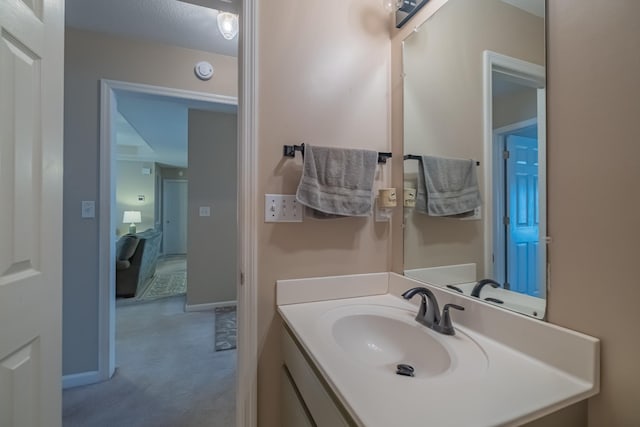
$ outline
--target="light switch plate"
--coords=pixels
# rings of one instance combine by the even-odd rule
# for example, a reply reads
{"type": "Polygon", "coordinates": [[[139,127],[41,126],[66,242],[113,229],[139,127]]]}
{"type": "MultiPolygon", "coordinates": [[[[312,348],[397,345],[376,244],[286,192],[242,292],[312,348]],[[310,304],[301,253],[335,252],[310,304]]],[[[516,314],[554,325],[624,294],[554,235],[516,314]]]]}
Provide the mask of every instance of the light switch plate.
{"type": "Polygon", "coordinates": [[[208,217],[211,215],[210,210],[211,212],[210,206],[200,206],[199,209],[199,216],[202,217],[208,217]]]}
{"type": "Polygon", "coordinates": [[[95,218],[95,201],[82,201],[81,216],[83,218],[95,218]]]}
{"type": "Polygon", "coordinates": [[[265,194],[265,222],[303,222],[303,206],[297,202],[295,195],[265,194]]]}

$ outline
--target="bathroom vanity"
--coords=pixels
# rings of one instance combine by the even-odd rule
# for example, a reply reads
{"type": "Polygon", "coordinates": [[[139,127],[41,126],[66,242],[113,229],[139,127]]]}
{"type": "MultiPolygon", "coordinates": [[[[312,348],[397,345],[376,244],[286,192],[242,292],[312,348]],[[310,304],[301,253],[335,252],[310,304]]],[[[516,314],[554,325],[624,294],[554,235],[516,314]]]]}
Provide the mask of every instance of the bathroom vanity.
{"type": "Polygon", "coordinates": [[[585,335],[496,307],[392,273],[371,274],[279,281],[277,287],[278,310],[284,321],[282,334],[284,399],[283,414],[285,425],[350,426],[430,425],[439,426],[507,426],[524,425],[599,393],[599,340],[585,335]],[[426,286],[435,295],[441,308],[445,304],[460,304],[465,310],[452,313],[455,335],[442,335],[415,321],[418,298],[409,302],[400,297],[403,291],[418,286],[426,286]],[[411,365],[413,376],[397,375],[398,364],[411,365]]]}

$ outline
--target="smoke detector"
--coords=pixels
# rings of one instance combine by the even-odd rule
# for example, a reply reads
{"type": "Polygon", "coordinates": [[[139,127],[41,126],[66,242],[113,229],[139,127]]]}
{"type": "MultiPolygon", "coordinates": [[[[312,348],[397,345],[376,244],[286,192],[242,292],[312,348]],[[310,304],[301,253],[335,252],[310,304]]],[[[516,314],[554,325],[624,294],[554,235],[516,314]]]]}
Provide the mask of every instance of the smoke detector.
{"type": "Polygon", "coordinates": [[[204,81],[208,80],[212,78],[214,72],[213,67],[209,62],[205,61],[201,61],[196,64],[194,68],[194,72],[199,79],[204,81]]]}

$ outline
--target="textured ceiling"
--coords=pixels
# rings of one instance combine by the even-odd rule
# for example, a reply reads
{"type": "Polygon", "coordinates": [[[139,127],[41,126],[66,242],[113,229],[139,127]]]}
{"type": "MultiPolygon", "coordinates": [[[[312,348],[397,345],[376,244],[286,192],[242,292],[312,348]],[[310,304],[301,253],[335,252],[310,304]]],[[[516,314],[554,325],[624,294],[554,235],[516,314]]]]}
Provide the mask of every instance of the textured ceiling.
{"type": "Polygon", "coordinates": [[[66,25],[75,28],[140,39],[237,57],[238,36],[231,40],[225,40],[217,28],[217,9],[203,6],[209,4],[224,11],[237,11],[238,0],[234,0],[230,3],[223,0],[192,0],[188,2],[173,0],[66,0],[66,25]]]}

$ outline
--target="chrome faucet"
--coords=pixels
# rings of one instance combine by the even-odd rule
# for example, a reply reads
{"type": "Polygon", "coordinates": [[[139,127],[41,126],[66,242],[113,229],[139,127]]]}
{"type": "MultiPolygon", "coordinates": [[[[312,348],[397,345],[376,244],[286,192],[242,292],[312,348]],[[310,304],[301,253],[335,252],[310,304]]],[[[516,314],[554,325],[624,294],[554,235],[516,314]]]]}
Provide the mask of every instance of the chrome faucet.
{"type": "Polygon", "coordinates": [[[500,284],[494,280],[490,279],[483,279],[479,281],[478,281],[474,287],[473,288],[471,294],[471,296],[480,298],[480,293],[482,289],[485,285],[489,285],[493,287],[493,288],[497,288],[500,287],[500,284]]]}
{"type": "Polygon", "coordinates": [[[417,294],[421,296],[421,301],[420,308],[414,320],[437,332],[448,335],[454,335],[455,331],[450,316],[449,309],[452,308],[464,311],[464,307],[454,304],[445,304],[441,315],[436,297],[430,290],[424,287],[415,287],[403,292],[402,297],[408,300],[417,294]]]}

